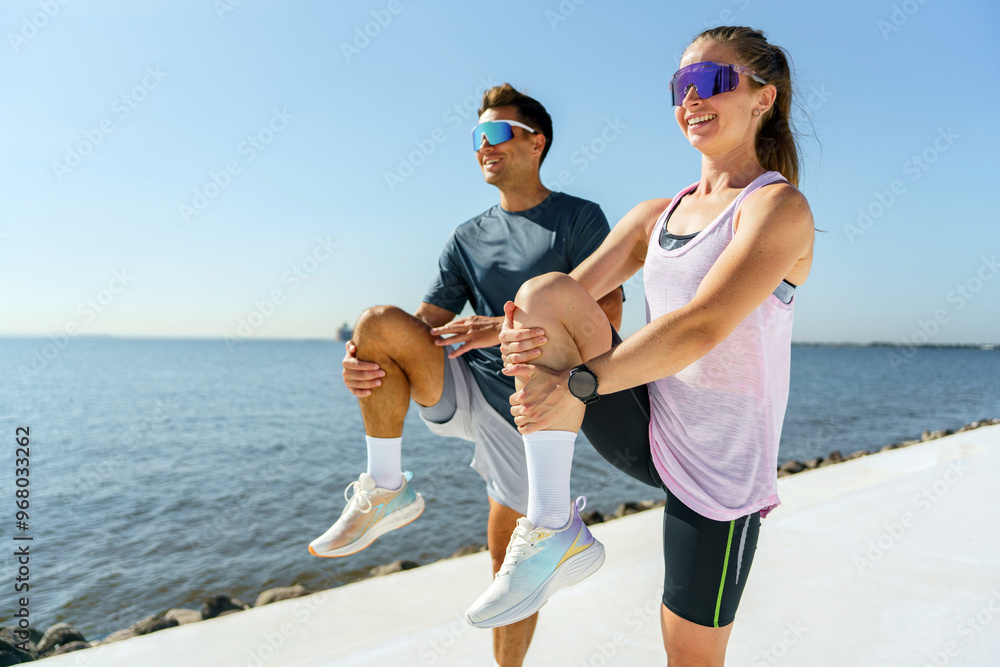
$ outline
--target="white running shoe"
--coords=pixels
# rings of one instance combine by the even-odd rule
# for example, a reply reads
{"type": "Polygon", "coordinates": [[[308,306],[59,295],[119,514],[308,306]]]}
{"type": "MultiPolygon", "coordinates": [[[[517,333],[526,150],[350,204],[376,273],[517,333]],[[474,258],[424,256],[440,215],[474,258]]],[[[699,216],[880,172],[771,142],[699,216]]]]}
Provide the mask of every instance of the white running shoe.
{"type": "Polygon", "coordinates": [[[566,526],[560,530],[536,529],[527,518],[520,518],[508,546],[505,559],[492,584],[466,612],[466,620],[470,625],[480,628],[492,628],[517,622],[530,616],[540,609],[557,590],[578,583],[599,569],[605,560],[604,546],[593,537],[578,515],[585,505],[585,500],[579,497],[577,501],[584,500],[584,505],[571,505],[571,516],[566,526]]]}
{"type": "Polygon", "coordinates": [[[415,493],[409,483],[413,473],[403,472],[403,483],[399,489],[391,490],[377,487],[373,478],[366,473],[362,473],[357,481],[351,483],[345,490],[345,498],[348,502],[340,517],[333,526],[309,545],[309,551],[314,555],[324,557],[340,557],[353,554],[367,547],[378,537],[390,531],[406,525],[420,516],[424,509],[424,501],[420,493],[415,493]],[[353,489],[353,495],[348,495],[353,489]]]}

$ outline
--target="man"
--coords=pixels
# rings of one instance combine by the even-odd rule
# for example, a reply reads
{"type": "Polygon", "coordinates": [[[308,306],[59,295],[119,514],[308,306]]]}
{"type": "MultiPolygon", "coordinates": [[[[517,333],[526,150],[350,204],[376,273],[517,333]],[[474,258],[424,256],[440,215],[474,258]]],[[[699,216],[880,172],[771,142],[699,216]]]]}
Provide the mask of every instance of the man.
{"type": "MultiPolygon", "coordinates": [[[[609,226],[598,204],[546,189],[538,173],[552,140],[552,121],[541,104],[506,84],[485,91],[473,140],[476,157],[485,180],[499,189],[501,202],[454,230],[439,260],[439,271],[414,316],[392,306],[368,308],[359,319],[342,365],[345,385],[359,398],[368,446],[368,471],[351,484],[354,493],[338,522],[308,547],[315,556],[344,557],[365,548],[380,535],[415,520],[423,510],[423,498],[409,485],[410,473],[401,472],[401,442],[404,420],[411,397],[420,407],[420,416],[434,433],[476,442],[473,466],[486,482],[489,501],[488,540],[495,575],[502,565],[509,536],[527,510],[528,492],[524,446],[510,413],[509,396],[515,391],[512,379],[503,375],[498,339],[504,317],[503,306],[527,279],[552,271],[570,271],[590,255],[608,234],[609,226]],[[473,306],[474,316],[457,318],[467,302],[473,306]]],[[[494,630],[494,657],[504,667],[521,665],[538,615],[494,630]]],[[[622,294],[619,288],[600,301],[614,327],[620,327],[622,294]]]]}

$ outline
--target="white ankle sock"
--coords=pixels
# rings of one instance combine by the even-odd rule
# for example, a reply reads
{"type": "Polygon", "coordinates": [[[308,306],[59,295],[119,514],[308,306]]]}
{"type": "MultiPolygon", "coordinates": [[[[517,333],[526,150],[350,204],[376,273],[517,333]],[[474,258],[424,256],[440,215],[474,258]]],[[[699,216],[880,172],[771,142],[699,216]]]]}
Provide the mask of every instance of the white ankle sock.
{"type": "Polygon", "coordinates": [[[572,462],[576,433],[568,431],[542,431],[523,436],[526,454],[529,490],[527,517],[535,526],[551,529],[562,529],[569,519],[570,481],[572,462]]]}
{"type": "Polygon", "coordinates": [[[366,435],[368,462],[367,473],[372,476],[377,486],[385,489],[394,490],[400,488],[402,481],[401,458],[401,447],[402,437],[392,438],[377,438],[366,435]]]}

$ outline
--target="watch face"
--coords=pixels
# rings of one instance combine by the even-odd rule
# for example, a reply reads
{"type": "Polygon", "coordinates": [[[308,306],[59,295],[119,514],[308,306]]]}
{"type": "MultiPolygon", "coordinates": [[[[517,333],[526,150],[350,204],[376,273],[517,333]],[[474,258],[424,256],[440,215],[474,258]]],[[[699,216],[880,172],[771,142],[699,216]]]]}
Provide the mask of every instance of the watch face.
{"type": "Polygon", "coordinates": [[[588,369],[581,369],[573,373],[569,381],[569,388],[571,393],[578,398],[583,399],[591,396],[597,391],[597,381],[594,375],[588,369]]]}

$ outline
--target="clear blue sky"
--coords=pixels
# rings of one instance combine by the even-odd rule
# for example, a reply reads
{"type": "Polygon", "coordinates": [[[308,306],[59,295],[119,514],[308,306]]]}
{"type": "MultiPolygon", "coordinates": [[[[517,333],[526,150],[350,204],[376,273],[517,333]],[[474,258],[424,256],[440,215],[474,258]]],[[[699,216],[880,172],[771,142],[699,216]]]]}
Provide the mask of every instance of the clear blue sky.
{"type": "MultiPolygon", "coordinates": [[[[703,28],[724,23],[758,27],[792,54],[802,104],[812,125],[799,116],[805,165],[802,184],[820,228],[812,277],[799,293],[794,338],[800,341],[907,341],[923,329],[931,342],[1000,342],[1000,233],[997,210],[998,104],[1000,100],[1000,10],[994,2],[925,0],[825,3],[753,0],[617,3],[605,0],[485,3],[370,0],[332,3],[253,0],[10,1],[0,8],[3,147],[0,234],[0,335],[49,335],[59,332],[129,336],[221,337],[241,330],[252,337],[329,338],[368,305],[387,302],[414,309],[433,274],[439,250],[452,227],[499,201],[496,190],[482,182],[468,138],[483,85],[507,81],[543,101],[555,121],[554,141],[541,175],[553,187],[563,171],[573,181],[560,189],[599,202],[613,224],[639,200],[671,195],[699,178],[699,160],[674,123],[667,84],[683,48],[703,28]],[[617,124],[610,143],[598,141],[608,123],[617,124]],[[386,172],[406,176],[389,184],[386,172]]],[[[626,332],[643,324],[641,283],[628,284],[626,332]]]]}

